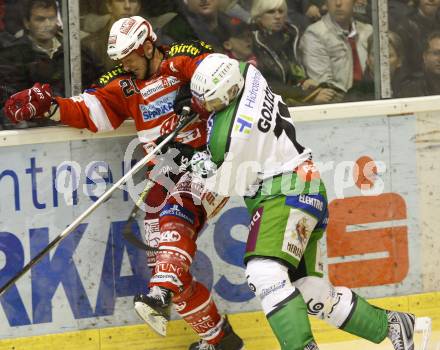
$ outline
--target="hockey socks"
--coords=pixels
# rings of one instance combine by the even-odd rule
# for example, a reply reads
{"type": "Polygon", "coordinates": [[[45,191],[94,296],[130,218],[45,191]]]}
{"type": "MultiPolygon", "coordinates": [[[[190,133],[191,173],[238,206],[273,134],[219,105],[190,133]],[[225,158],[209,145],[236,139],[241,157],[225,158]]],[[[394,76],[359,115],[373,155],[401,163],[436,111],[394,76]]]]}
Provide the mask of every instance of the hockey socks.
{"type": "Polygon", "coordinates": [[[379,343],[383,341],[387,335],[388,331],[388,324],[386,312],[385,310],[375,307],[370,304],[364,299],[353,292],[353,297],[352,301],[353,307],[350,314],[340,329],[375,343],[379,343]]]}
{"type": "Polygon", "coordinates": [[[297,289],[290,296],[278,303],[275,309],[266,315],[269,323],[281,346],[281,350],[303,350],[313,341],[313,337],[307,313],[307,307],[301,295],[297,289]]]}
{"type": "Polygon", "coordinates": [[[181,294],[174,296],[173,301],[177,312],[193,329],[201,338],[210,344],[216,344],[221,340],[224,335],[222,327],[223,323],[223,319],[219,313],[210,293],[206,287],[199,282],[195,281],[183,292],[181,294]]]}

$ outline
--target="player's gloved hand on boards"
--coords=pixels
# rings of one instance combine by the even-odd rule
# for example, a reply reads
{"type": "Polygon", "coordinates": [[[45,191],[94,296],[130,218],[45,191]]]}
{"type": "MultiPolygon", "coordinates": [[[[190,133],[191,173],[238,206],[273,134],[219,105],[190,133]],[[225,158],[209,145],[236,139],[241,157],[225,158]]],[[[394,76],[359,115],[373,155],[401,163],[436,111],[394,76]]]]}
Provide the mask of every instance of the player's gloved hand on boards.
{"type": "Polygon", "coordinates": [[[17,123],[35,118],[43,118],[45,113],[49,112],[51,106],[53,102],[52,90],[49,84],[44,84],[36,83],[32,88],[21,91],[10,96],[6,102],[4,108],[5,115],[10,119],[12,123],[17,123]]]}

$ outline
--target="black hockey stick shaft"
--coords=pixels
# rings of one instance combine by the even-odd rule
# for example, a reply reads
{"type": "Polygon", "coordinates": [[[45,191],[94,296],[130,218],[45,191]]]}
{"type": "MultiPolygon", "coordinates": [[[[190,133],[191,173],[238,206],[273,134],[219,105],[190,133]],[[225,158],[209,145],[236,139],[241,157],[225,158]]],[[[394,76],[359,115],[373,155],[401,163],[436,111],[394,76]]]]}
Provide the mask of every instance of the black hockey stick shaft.
{"type": "Polygon", "coordinates": [[[140,195],[129,215],[126,223],[124,226],[122,234],[125,239],[134,246],[140,249],[147,251],[158,251],[158,249],[147,245],[135,236],[132,230],[132,225],[135,221],[136,215],[144,201],[149,192],[154,185],[154,182],[150,180],[147,180],[148,182],[146,186],[140,195]]]}

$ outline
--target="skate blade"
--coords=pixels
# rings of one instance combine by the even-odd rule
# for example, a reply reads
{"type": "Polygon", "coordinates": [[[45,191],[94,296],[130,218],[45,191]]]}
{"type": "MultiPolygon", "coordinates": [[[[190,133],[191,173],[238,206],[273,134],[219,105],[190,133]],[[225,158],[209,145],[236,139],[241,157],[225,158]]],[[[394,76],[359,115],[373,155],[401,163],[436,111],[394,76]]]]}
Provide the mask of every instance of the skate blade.
{"type": "Polygon", "coordinates": [[[143,303],[139,302],[134,302],[134,308],[136,312],[142,320],[146,322],[152,329],[162,336],[166,336],[166,333],[168,320],[164,317],[158,314],[154,309],[143,303]]]}
{"type": "Polygon", "coordinates": [[[422,333],[422,343],[420,349],[421,350],[428,350],[429,340],[431,334],[432,328],[432,319],[429,317],[416,317],[414,331],[417,333],[422,333]]]}

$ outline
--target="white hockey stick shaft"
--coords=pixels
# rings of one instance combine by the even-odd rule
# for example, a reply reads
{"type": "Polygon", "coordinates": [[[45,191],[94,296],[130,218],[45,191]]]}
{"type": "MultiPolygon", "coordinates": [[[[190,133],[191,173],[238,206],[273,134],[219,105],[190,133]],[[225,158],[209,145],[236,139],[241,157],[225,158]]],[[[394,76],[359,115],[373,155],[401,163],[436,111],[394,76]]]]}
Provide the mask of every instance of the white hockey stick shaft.
{"type": "Polygon", "coordinates": [[[429,342],[431,334],[432,328],[432,319],[429,317],[416,317],[415,324],[415,332],[418,333],[422,333],[422,337],[421,344],[419,349],[422,350],[428,350],[429,346],[429,342]]]}
{"type": "Polygon", "coordinates": [[[76,229],[82,221],[90,215],[105,201],[110,197],[112,193],[126,182],[128,178],[129,178],[136,173],[142,168],[167,144],[177,135],[180,130],[181,130],[192,121],[196,119],[197,115],[188,116],[189,112],[189,107],[182,114],[182,121],[167,137],[148,154],[143,158],[107,191],[94,203],[80,215],[58,236],[53,240],[40,252],[33,258],[14,276],[3,286],[0,289],[0,296],[12,286],[16,282],[35,264],[45,255],[68,235],[76,229]]]}

